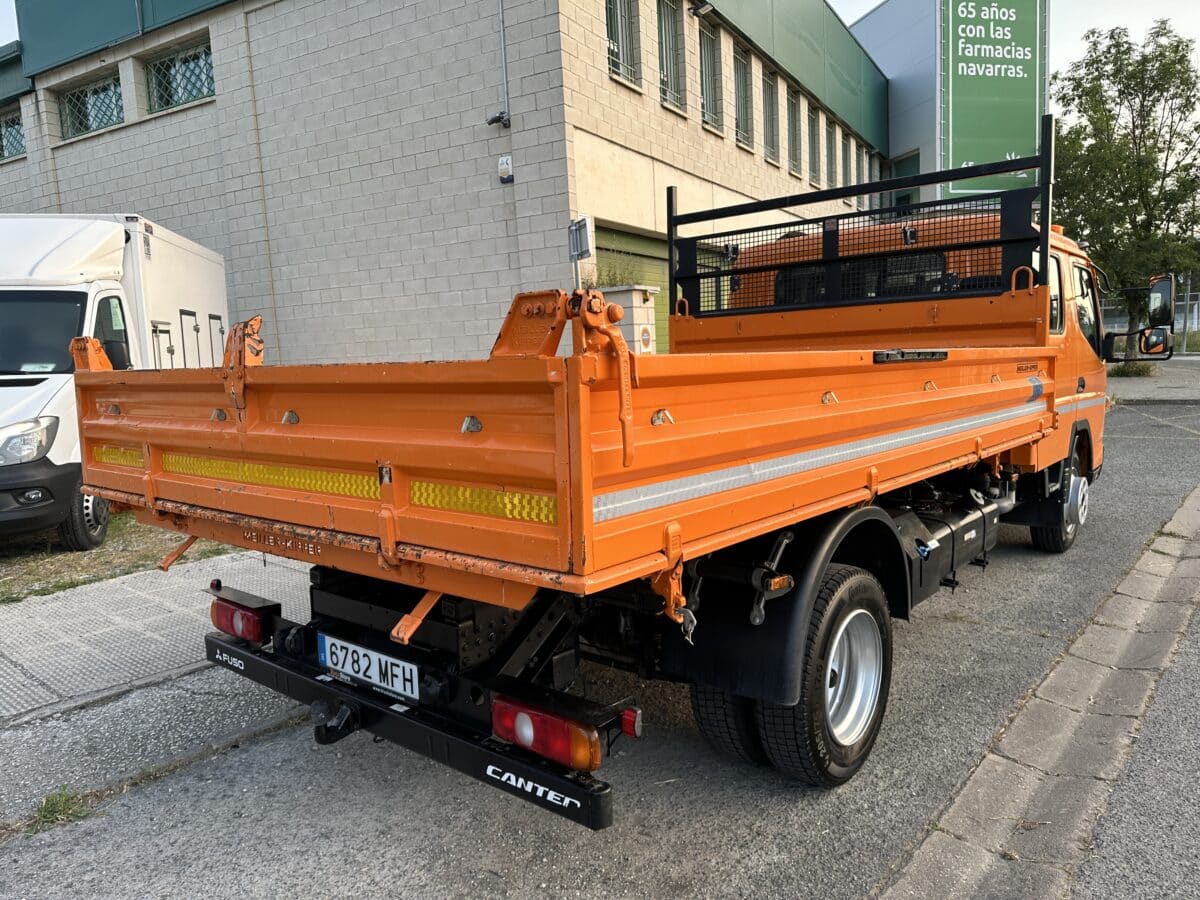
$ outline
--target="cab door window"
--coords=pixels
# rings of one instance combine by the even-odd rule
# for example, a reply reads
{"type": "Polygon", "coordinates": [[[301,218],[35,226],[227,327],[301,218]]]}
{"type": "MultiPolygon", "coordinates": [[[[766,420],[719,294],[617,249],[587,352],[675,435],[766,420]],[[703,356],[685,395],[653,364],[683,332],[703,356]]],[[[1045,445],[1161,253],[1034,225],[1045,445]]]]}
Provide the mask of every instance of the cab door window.
{"type": "Polygon", "coordinates": [[[94,331],[94,336],[102,345],[115,370],[132,368],[126,320],[120,298],[114,294],[100,298],[98,302],[94,331]]]}
{"type": "Polygon", "coordinates": [[[1097,345],[1098,339],[1098,329],[1096,311],[1096,294],[1094,282],[1091,272],[1083,266],[1075,265],[1074,270],[1076,281],[1077,298],[1075,306],[1077,318],[1080,330],[1094,349],[1097,345]]]}
{"type": "Polygon", "coordinates": [[[1050,329],[1052,333],[1060,334],[1064,332],[1065,319],[1063,313],[1063,297],[1061,267],[1058,256],[1051,254],[1049,260],[1050,314],[1050,329]]]}

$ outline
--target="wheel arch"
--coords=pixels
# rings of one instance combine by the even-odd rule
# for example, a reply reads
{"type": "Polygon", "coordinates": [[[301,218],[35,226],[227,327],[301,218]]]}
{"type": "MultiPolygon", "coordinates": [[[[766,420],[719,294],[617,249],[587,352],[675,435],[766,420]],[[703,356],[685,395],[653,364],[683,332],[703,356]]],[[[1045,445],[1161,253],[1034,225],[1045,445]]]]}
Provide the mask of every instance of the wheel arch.
{"type": "Polygon", "coordinates": [[[907,617],[911,600],[911,586],[907,558],[902,548],[900,534],[889,515],[879,507],[870,506],[841,511],[793,526],[796,537],[785,563],[796,582],[791,594],[767,604],[765,623],[753,627],[738,603],[733,611],[720,608],[713,599],[702,599],[692,645],[684,642],[677,628],[669,628],[664,634],[662,667],[665,674],[676,679],[719,687],[737,695],[780,705],[795,705],[800,697],[805,642],[814,601],[826,568],[832,561],[858,566],[872,573],[882,583],[892,616],[907,617]]]}
{"type": "Polygon", "coordinates": [[[1082,454],[1084,473],[1090,481],[1094,480],[1093,449],[1091,425],[1089,421],[1084,418],[1074,422],[1071,445],[1071,451],[1067,457],[1068,461],[1076,449],[1080,450],[1082,454]]]}

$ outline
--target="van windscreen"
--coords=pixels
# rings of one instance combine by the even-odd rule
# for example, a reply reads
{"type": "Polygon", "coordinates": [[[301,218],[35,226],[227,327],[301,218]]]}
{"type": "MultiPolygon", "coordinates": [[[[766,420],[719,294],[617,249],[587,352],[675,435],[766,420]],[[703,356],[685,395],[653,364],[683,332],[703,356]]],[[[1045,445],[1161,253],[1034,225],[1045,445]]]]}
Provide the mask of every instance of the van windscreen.
{"type": "Polygon", "coordinates": [[[75,367],[68,347],[72,339],[82,334],[84,311],[88,294],[78,291],[37,291],[0,289],[0,375],[70,373],[75,367]]]}

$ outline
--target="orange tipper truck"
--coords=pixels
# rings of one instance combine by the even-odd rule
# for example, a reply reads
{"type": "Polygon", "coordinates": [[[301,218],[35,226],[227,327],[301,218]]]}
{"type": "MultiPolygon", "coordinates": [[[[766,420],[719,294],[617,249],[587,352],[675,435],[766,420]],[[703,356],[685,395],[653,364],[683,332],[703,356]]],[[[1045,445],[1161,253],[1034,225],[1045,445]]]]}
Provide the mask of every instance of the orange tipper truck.
{"type": "MultiPolygon", "coordinates": [[[[145,523],[312,563],[309,621],[287,621],[278,602],[213,581],[208,660],[310,705],[318,743],[332,743],[363,728],[594,830],[612,823],[612,788],[594,774],[617,739],[641,735],[641,712],[631,701],[572,693],[581,661],[689,684],[698,727],[721,752],[821,786],[842,784],[863,765],[881,727],[892,669],[891,620],[987,560],[1002,521],[1027,525],[1039,549],[1066,552],[1087,517],[1089,484],[1102,470],[1107,340],[1098,314],[1095,266],[1050,220],[1052,155],[1047,124],[1038,156],[683,215],[668,194],[672,312],[669,355],[632,356],[617,325],[623,311],[595,291],[521,293],[514,300],[487,361],[266,367],[259,319],[233,327],[221,368],[114,372],[97,343],[81,337],[73,343],[87,492],[132,510],[145,523]],[[886,208],[890,191],[1019,171],[1032,187],[886,208]],[[803,217],[806,204],[862,199],[838,214],[803,217]],[[572,328],[573,352],[556,355],[564,328],[572,328]]],[[[1171,354],[1170,324],[1134,333],[1144,353],[1171,354]]],[[[1170,279],[1151,292],[1154,308],[1171,300],[1170,279]]]]}

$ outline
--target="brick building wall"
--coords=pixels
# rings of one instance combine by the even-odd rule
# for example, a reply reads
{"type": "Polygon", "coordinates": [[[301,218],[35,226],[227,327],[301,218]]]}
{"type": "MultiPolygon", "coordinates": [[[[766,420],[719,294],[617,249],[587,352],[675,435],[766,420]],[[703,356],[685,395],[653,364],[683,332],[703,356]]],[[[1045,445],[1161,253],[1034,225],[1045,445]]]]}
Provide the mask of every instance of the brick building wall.
{"type": "Polygon", "coordinates": [[[281,0],[233,3],[38,76],[35,93],[24,99],[38,114],[26,117],[27,157],[0,166],[0,212],[139,212],[225,255],[232,308],[238,318],[262,311],[275,361],[298,362],[465,357],[486,354],[513,293],[530,286],[567,285],[572,274],[561,244],[569,216],[556,13],[543,2],[506,2],[512,129],[483,123],[503,107],[499,7],[488,3],[281,0]],[[211,42],[216,95],[186,106],[151,115],[145,103],[142,62],[174,44],[184,45],[206,35],[211,42]],[[120,71],[125,105],[124,124],[64,141],[58,123],[58,94],[115,66],[120,71]],[[497,177],[498,156],[513,156],[516,181],[504,186],[497,177]]]}

